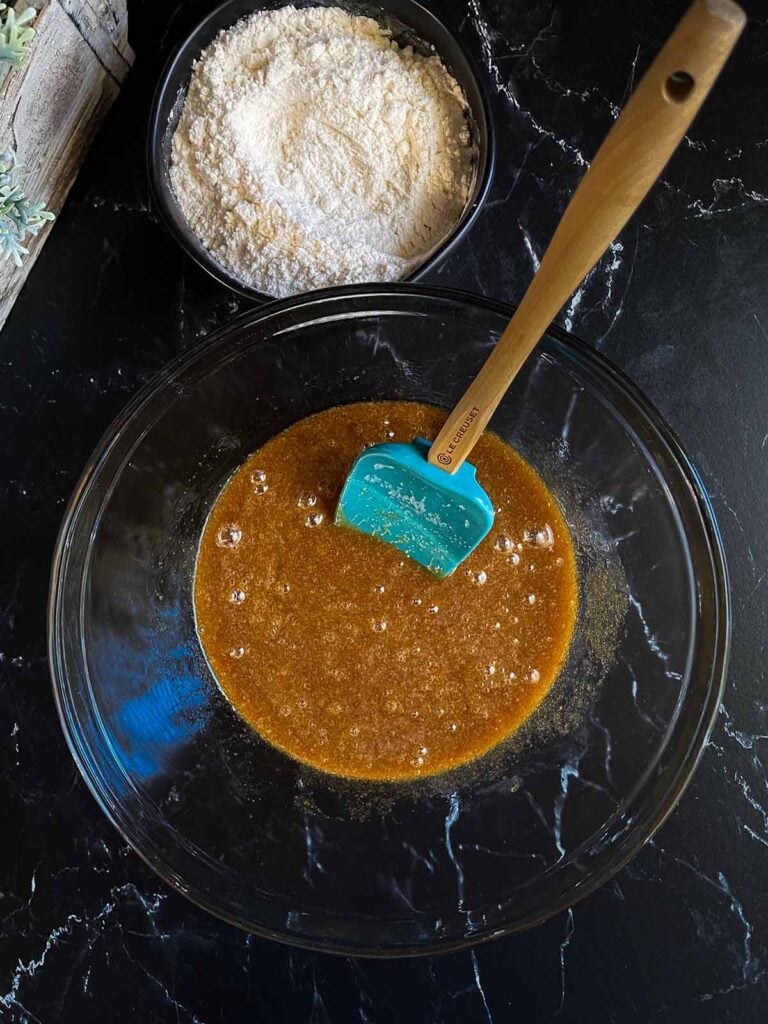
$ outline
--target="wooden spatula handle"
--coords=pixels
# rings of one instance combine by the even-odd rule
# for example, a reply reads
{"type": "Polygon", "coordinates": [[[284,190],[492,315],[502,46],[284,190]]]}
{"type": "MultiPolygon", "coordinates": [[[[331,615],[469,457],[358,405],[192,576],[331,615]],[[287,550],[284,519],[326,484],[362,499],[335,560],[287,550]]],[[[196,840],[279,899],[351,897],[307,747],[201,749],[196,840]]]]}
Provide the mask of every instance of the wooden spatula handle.
{"type": "Polygon", "coordinates": [[[731,0],[695,0],[643,78],[610,131],[568,205],[537,272],[517,310],[482,369],[452,413],[429,451],[428,461],[452,473],[465,461],[518,371],[554,317],[634,213],[678,145],[731,52],[746,22],[743,10],[731,0]]]}

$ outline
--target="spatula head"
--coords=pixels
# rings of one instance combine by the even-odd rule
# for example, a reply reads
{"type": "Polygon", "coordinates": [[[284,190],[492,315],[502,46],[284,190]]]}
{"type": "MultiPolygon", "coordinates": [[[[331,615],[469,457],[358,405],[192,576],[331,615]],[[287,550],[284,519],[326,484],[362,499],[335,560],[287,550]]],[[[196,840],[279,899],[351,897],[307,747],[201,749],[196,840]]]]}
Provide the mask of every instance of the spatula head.
{"type": "Polygon", "coordinates": [[[342,491],[335,517],[336,525],[347,526],[376,537],[396,547],[440,577],[449,576],[490,531],[494,518],[493,504],[477,482],[475,467],[466,462],[452,475],[427,462],[430,442],[417,437],[411,444],[386,443],[366,449],[355,461],[342,491]]]}

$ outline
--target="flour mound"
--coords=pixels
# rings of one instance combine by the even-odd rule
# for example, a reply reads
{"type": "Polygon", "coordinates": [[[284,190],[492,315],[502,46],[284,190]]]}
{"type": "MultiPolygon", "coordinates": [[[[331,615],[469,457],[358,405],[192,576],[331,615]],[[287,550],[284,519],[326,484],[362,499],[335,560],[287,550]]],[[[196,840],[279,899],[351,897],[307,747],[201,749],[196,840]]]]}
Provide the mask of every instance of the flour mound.
{"type": "Polygon", "coordinates": [[[467,99],[439,60],[398,46],[377,22],[332,8],[288,8],[255,13],[220,34],[195,63],[183,111],[172,143],[171,181],[184,216],[209,252],[238,279],[263,293],[281,297],[314,288],[354,282],[398,280],[409,273],[450,233],[465,208],[473,169],[473,153],[467,125],[467,99]]]}

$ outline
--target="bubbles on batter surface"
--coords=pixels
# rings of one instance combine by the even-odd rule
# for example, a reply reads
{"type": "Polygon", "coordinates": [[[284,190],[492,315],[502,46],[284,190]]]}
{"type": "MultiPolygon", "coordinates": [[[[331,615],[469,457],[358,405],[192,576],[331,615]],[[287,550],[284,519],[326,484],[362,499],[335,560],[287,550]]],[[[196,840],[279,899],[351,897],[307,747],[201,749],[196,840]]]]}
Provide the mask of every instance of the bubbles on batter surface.
{"type": "Polygon", "coordinates": [[[554,545],[555,540],[553,528],[548,524],[544,524],[542,527],[534,529],[525,529],[523,536],[525,543],[543,550],[550,550],[554,545]]]}
{"type": "Polygon", "coordinates": [[[235,589],[230,592],[229,599],[230,603],[237,605],[239,605],[243,603],[246,597],[245,592],[241,589],[235,589]]]}
{"type": "Polygon", "coordinates": [[[383,594],[385,591],[385,586],[380,584],[381,585],[376,585],[374,588],[374,592],[378,594],[383,594]]]}
{"type": "Polygon", "coordinates": [[[324,520],[324,515],[320,512],[314,512],[306,516],[305,523],[306,527],[312,528],[320,526],[324,520]]]}
{"type": "Polygon", "coordinates": [[[382,620],[377,620],[372,623],[372,629],[376,632],[383,633],[387,628],[387,622],[382,620]]]}
{"type": "Polygon", "coordinates": [[[298,507],[303,509],[312,508],[317,504],[318,498],[314,493],[308,492],[304,492],[299,495],[297,502],[298,507]]]}
{"type": "Polygon", "coordinates": [[[216,543],[221,547],[231,549],[235,548],[240,542],[242,538],[242,532],[238,525],[232,524],[226,524],[221,527],[217,533],[216,538],[216,543]]]}
{"type": "Polygon", "coordinates": [[[529,671],[528,678],[531,683],[538,683],[541,677],[538,669],[534,668],[529,671]]]}
{"type": "Polygon", "coordinates": [[[515,566],[519,565],[520,561],[520,555],[518,552],[514,552],[507,558],[507,562],[511,565],[515,566]]]}
{"type": "Polygon", "coordinates": [[[245,648],[241,646],[236,646],[231,648],[229,653],[231,658],[238,660],[244,656],[245,652],[245,648]]]}
{"type": "Polygon", "coordinates": [[[529,606],[533,606],[536,602],[536,595],[532,593],[526,596],[525,601],[529,606]]]}
{"type": "Polygon", "coordinates": [[[503,552],[511,551],[514,545],[512,539],[506,535],[502,534],[497,537],[493,547],[498,551],[503,552]]]}
{"type": "Polygon", "coordinates": [[[288,593],[291,591],[291,587],[289,583],[285,582],[279,585],[280,592],[284,593],[288,593]]]}
{"type": "Polygon", "coordinates": [[[488,578],[487,573],[483,570],[475,571],[471,570],[467,570],[467,573],[475,585],[482,586],[486,583],[488,578]]]}
{"type": "Polygon", "coordinates": [[[432,614],[437,614],[439,611],[439,606],[435,604],[433,604],[428,607],[427,611],[432,614]]]}
{"type": "Polygon", "coordinates": [[[486,676],[491,676],[495,675],[496,671],[496,666],[493,662],[484,667],[484,672],[486,676]]]}
{"type": "Polygon", "coordinates": [[[251,473],[250,478],[251,482],[253,485],[253,492],[258,495],[266,493],[269,489],[267,481],[267,474],[265,470],[261,469],[256,469],[251,473]]]}
{"type": "Polygon", "coordinates": [[[395,431],[391,430],[392,429],[387,429],[385,432],[385,437],[388,439],[393,439],[395,436],[395,431]]]}

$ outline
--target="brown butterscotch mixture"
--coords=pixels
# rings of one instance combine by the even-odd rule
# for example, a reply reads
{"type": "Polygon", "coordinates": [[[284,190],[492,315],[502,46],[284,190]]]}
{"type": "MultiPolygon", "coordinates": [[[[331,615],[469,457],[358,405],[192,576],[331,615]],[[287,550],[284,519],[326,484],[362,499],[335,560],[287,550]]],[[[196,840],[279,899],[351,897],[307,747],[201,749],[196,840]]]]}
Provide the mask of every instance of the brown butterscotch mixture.
{"type": "Polygon", "coordinates": [[[329,410],[295,424],[268,442],[232,476],[212,509],[201,540],[194,585],[197,626],[203,648],[221,688],[237,710],[265,739],[303,762],[332,773],[365,779],[404,779],[435,773],[474,759],[506,737],[530,715],[550,688],[566,655],[578,606],[574,550],[562,514],[541,479],[521,457],[498,439],[486,434],[472,453],[479,479],[497,508],[493,531],[449,579],[438,579],[393,547],[332,523],[339,492],[354,459],[367,443],[435,436],[446,414],[431,407],[408,403],[363,403],[329,410]]]}

